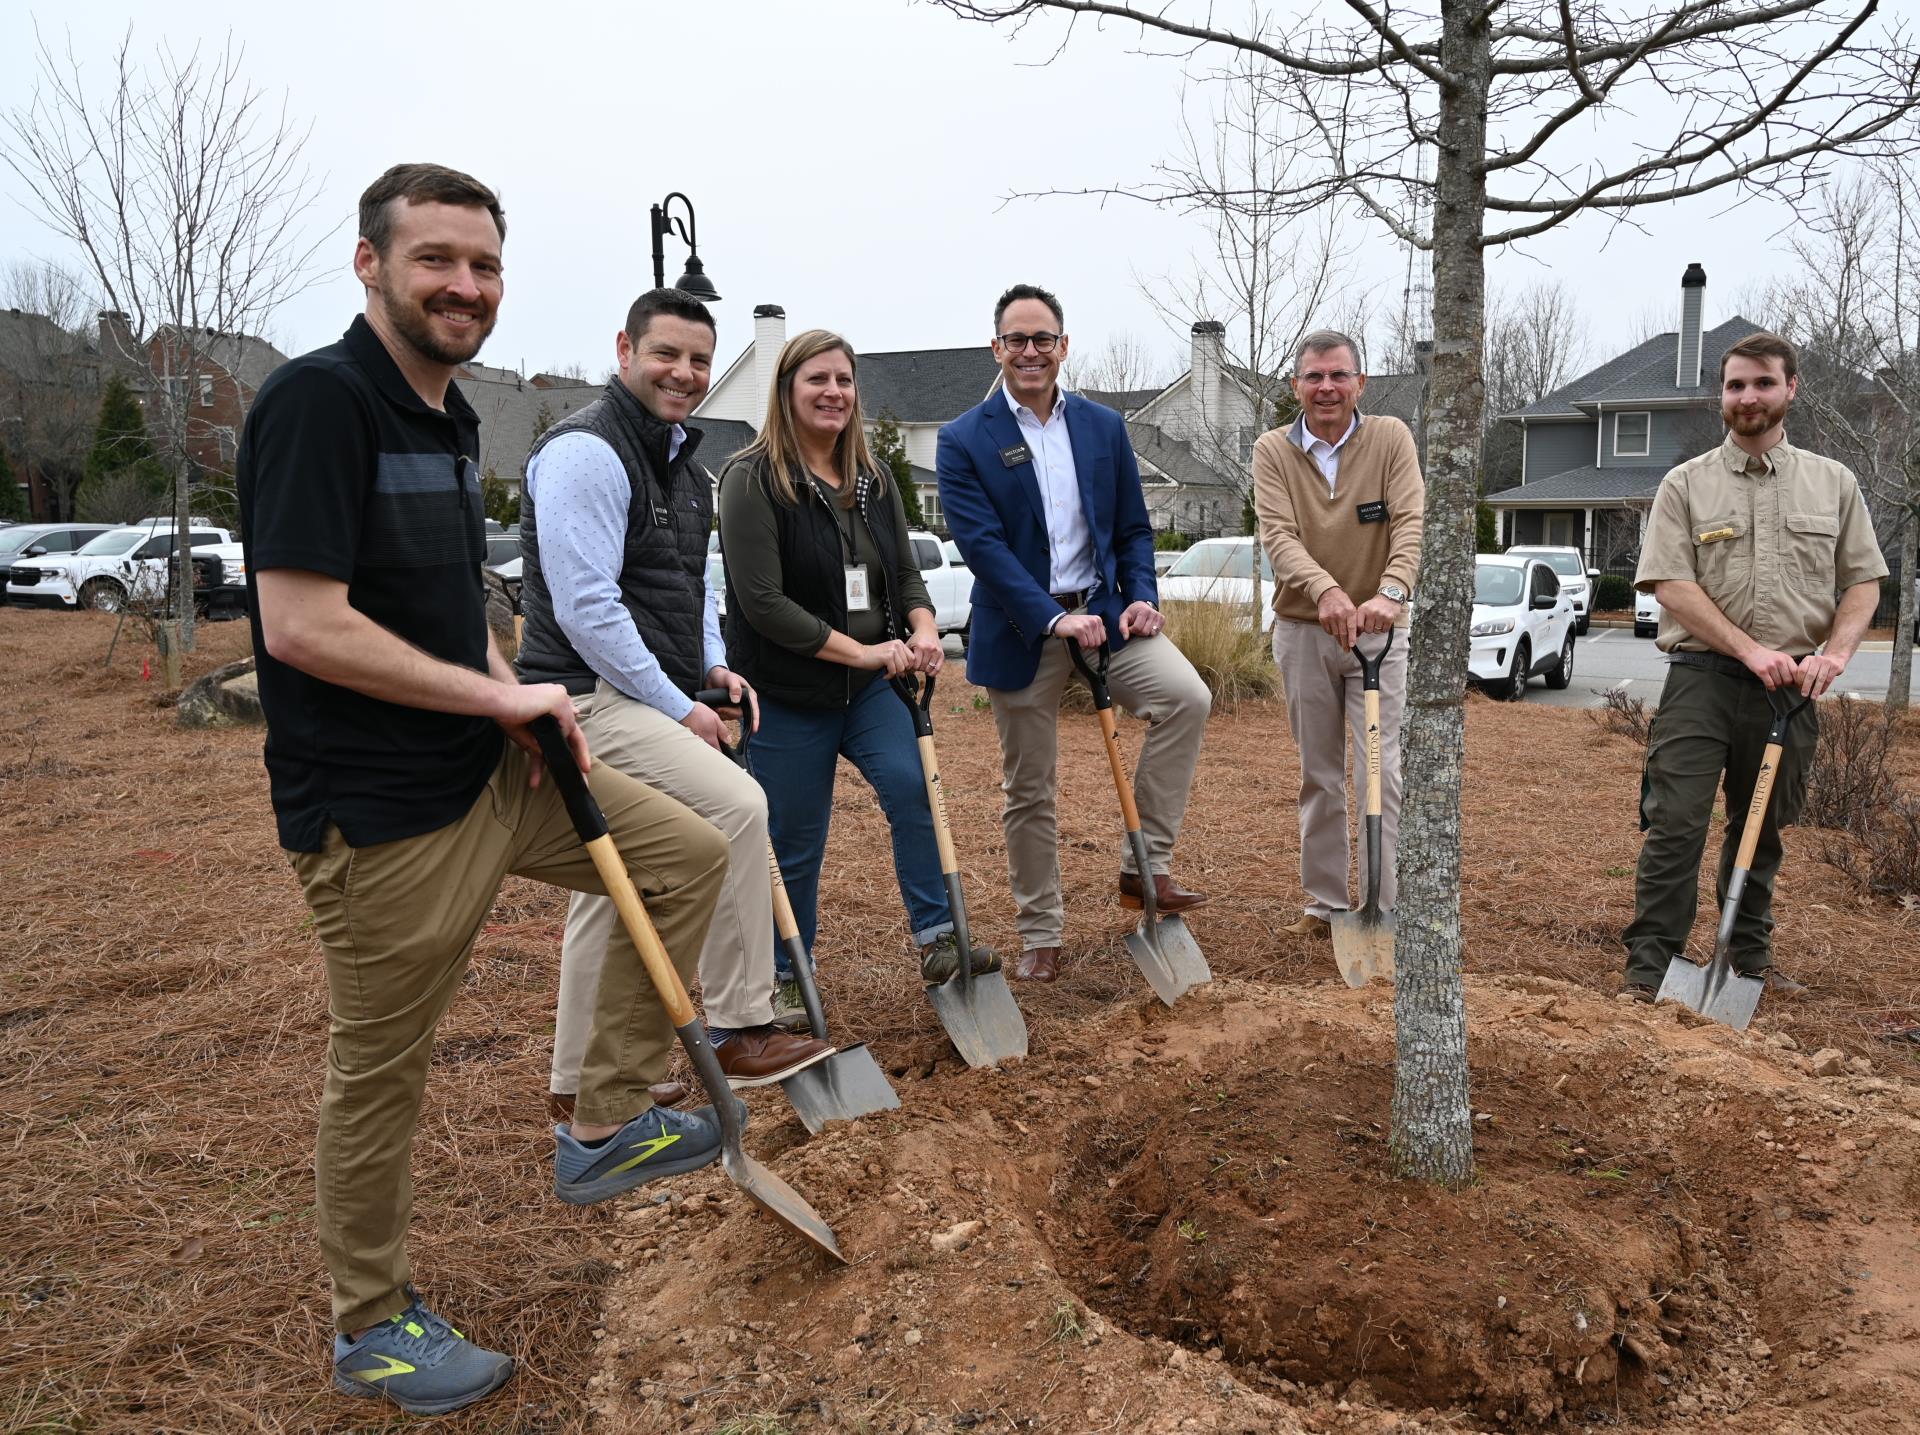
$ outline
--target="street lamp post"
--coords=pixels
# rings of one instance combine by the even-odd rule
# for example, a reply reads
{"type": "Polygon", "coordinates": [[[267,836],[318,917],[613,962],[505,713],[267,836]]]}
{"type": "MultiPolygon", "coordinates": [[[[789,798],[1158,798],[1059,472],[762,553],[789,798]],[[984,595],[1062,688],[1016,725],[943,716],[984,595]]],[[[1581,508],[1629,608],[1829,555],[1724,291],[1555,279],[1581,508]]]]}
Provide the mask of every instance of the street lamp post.
{"type": "Polygon", "coordinates": [[[674,286],[703,301],[718,301],[721,297],[706,276],[697,249],[695,214],[690,201],[682,192],[672,192],[650,210],[653,275],[655,287],[665,287],[665,269],[664,238],[671,231],[689,247],[689,254],[685,271],[674,286]],[[685,212],[685,221],[668,213],[675,199],[679,201],[685,212]]]}

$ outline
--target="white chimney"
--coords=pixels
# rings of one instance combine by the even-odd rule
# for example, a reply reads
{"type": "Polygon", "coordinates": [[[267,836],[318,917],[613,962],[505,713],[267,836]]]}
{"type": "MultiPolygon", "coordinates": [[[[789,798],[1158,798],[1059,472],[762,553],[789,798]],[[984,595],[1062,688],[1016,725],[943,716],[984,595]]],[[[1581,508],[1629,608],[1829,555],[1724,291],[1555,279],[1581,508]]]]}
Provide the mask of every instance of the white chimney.
{"type": "Polygon", "coordinates": [[[1224,341],[1225,327],[1220,321],[1205,319],[1193,323],[1191,330],[1191,381],[1197,402],[1203,413],[1212,415],[1218,398],[1220,379],[1225,363],[1224,341]]]}
{"type": "Polygon", "coordinates": [[[1689,264],[1682,277],[1682,300],[1677,349],[1676,387],[1683,389],[1698,388],[1702,378],[1702,352],[1704,321],[1704,297],[1707,278],[1703,267],[1696,262],[1689,264]]]}
{"type": "Polygon", "coordinates": [[[786,315],[779,304],[760,304],[753,309],[755,395],[749,420],[757,430],[763,421],[777,370],[778,357],[786,341],[786,315]]]}

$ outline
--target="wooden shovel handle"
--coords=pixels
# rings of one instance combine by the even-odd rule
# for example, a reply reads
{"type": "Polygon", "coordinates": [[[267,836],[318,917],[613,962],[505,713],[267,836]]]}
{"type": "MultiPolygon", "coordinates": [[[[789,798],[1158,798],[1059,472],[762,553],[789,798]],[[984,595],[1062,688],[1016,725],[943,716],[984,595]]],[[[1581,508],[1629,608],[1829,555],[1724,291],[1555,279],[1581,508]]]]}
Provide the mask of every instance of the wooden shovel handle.
{"type": "Polygon", "coordinates": [[[798,935],[797,923],[773,847],[769,842],[767,855],[770,873],[773,910],[777,934],[783,942],[793,939],[798,935]]]}
{"type": "Polygon", "coordinates": [[[663,946],[635,888],[602,813],[572,755],[555,717],[543,715],[529,726],[540,745],[550,779],[554,781],[578,833],[675,1028],[685,1027],[696,1016],[687,991],[663,946]]]}
{"type": "Polygon", "coordinates": [[[927,795],[934,820],[936,842],[943,875],[950,875],[959,871],[956,851],[951,834],[933,739],[929,733],[918,737],[917,741],[927,795]]]}
{"type": "Polygon", "coordinates": [[[1108,757],[1122,809],[1127,832],[1138,832],[1142,826],[1132,784],[1126,770],[1117,736],[1117,726],[1111,708],[1099,708],[1098,714],[1108,757]]]}
{"type": "Polygon", "coordinates": [[[1750,869],[1752,864],[1784,746],[1771,742],[1765,748],[1737,851],[1735,865],[1736,869],[1750,869]]]}
{"type": "Polygon", "coordinates": [[[1382,816],[1382,743],[1380,709],[1380,693],[1377,687],[1369,687],[1364,691],[1365,738],[1368,785],[1365,814],[1370,817],[1382,816]]]}

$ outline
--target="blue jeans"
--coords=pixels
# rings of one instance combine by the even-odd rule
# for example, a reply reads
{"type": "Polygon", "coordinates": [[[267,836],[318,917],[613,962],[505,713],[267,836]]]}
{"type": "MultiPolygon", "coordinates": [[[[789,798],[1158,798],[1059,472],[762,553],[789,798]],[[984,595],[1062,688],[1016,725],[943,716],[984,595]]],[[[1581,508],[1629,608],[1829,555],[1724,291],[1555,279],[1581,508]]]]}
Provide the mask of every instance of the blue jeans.
{"type": "MultiPolygon", "coordinates": [[[[817,929],[818,883],[830,824],[837,760],[842,754],[854,764],[873,789],[891,828],[895,871],[917,945],[924,945],[953,928],[912,722],[903,703],[883,678],[874,678],[846,709],[825,710],[791,707],[760,694],[760,727],[748,747],[750,767],[767,794],[770,836],[805,948],[812,952],[817,929]]],[[[776,966],[783,980],[789,975],[784,951],[775,950],[776,966]]]]}

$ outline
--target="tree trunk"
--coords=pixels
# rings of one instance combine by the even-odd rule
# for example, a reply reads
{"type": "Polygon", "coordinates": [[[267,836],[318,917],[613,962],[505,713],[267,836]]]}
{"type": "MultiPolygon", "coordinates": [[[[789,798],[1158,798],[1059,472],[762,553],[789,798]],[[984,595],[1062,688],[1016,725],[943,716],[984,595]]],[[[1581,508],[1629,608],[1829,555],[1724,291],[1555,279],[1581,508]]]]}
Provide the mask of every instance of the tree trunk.
{"type": "Polygon", "coordinates": [[[176,544],[173,557],[175,595],[174,618],[178,625],[181,652],[192,652],[195,646],[194,575],[190,542],[190,507],[189,478],[191,462],[185,451],[184,434],[176,434],[175,451],[174,506],[176,544]]]}
{"type": "Polygon", "coordinates": [[[1391,1140],[1396,1166],[1405,1175],[1459,1186],[1473,1177],[1459,894],[1465,681],[1474,572],[1477,470],[1483,412],[1484,259],[1481,244],[1486,182],[1478,169],[1485,153],[1490,54],[1484,6],[1445,5],[1440,64],[1460,81],[1442,89],[1433,233],[1434,339],[1429,395],[1425,525],[1403,742],[1405,794],[1400,826],[1395,1008],[1397,1055],[1391,1140]]]}
{"type": "Polygon", "coordinates": [[[1920,505],[1909,504],[1900,543],[1899,585],[1888,689],[1885,705],[1889,711],[1905,712],[1910,705],[1913,646],[1916,618],[1916,563],[1920,563],[1920,505]]]}

